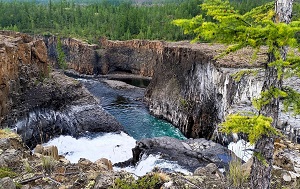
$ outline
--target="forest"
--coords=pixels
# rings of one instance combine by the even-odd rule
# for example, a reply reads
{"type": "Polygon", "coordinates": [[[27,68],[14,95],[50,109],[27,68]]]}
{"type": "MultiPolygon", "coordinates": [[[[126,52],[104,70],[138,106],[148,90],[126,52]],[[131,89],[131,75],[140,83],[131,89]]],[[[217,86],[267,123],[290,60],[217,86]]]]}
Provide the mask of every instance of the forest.
{"type": "MultiPolygon", "coordinates": [[[[0,0],[0,7],[1,12],[0,23],[0,29],[5,30],[11,30],[34,34],[50,35],[53,34],[63,36],[74,37],[83,39],[91,43],[97,41],[100,36],[104,36],[109,39],[116,40],[141,39],[176,41],[181,40],[189,40],[194,36],[184,35],[182,29],[172,24],[172,20],[182,18],[191,18],[197,15],[201,14],[205,17],[205,13],[199,7],[203,0],[131,0],[87,0],[83,1],[73,0],[28,0],[24,1],[12,0],[0,0]]],[[[242,13],[247,11],[255,7],[273,0],[231,0],[232,5],[242,13]]],[[[297,2],[294,7],[295,11],[294,17],[300,17],[295,13],[300,12],[300,7],[297,2]]]]}

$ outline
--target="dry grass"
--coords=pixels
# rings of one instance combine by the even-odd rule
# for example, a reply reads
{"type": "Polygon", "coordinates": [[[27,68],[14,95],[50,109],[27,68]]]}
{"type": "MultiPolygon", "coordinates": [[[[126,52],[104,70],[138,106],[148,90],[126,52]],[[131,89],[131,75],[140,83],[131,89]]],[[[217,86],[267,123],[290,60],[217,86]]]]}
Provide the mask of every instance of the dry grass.
{"type": "Polygon", "coordinates": [[[236,188],[240,189],[245,187],[243,186],[247,183],[249,176],[249,174],[242,169],[242,164],[241,160],[234,159],[230,162],[229,167],[229,171],[228,178],[229,182],[232,187],[232,188],[236,188]]]}
{"type": "Polygon", "coordinates": [[[8,128],[4,128],[6,129],[0,129],[0,138],[19,138],[19,135],[15,133],[8,128]]]}

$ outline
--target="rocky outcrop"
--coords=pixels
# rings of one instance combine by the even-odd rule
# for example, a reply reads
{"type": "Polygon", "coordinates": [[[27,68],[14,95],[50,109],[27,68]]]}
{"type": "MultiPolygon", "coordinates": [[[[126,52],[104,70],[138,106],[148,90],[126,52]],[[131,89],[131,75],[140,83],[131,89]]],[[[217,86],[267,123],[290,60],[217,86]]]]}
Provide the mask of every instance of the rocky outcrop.
{"type": "Polygon", "coordinates": [[[161,52],[164,42],[160,41],[135,40],[125,41],[112,41],[102,38],[99,46],[95,44],[91,45],[85,42],[75,39],[69,38],[58,38],[55,36],[36,36],[37,39],[43,39],[46,45],[49,58],[54,66],[58,61],[58,55],[57,51],[58,43],[57,39],[60,39],[65,58],[69,69],[73,69],[81,74],[85,74],[92,75],[96,74],[123,73],[130,73],[150,77],[154,74],[154,69],[161,56],[161,52]]]}
{"type": "Polygon", "coordinates": [[[41,80],[48,75],[47,50],[45,45],[42,40],[33,40],[29,35],[8,31],[0,31],[0,100],[0,125],[2,125],[7,116],[9,112],[11,112],[15,103],[15,96],[20,93],[27,91],[31,86],[33,82],[31,81],[37,81],[41,80]]]}
{"type": "MultiPolygon", "coordinates": [[[[262,48],[256,62],[251,63],[251,56],[253,51],[250,49],[243,49],[216,60],[215,57],[220,55],[225,46],[212,44],[190,44],[187,42],[179,42],[175,43],[166,43],[162,53],[162,58],[156,67],[152,80],[146,91],[145,99],[148,103],[149,107],[151,113],[159,117],[166,119],[171,122],[176,126],[188,137],[196,138],[203,137],[209,139],[214,135],[214,139],[218,139],[216,126],[224,120],[225,116],[229,114],[244,111],[256,111],[252,106],[251,100],[259,95],[263,84],[264,72],[261,68],[267,57],[265,48],[262,48]]],[[[278,127],[295,142],[300,139],[299,123],[300,119],[288,113],[281,112],[279,118],[281,123],[278,127]]],[[[299,91],[299,79],[292,78],[283,82],[299,91]]]]}
{"type": "Polygon", "coordinates": [[[55,136],[62,134],[68,134],[74,136],[78,136],[87,132],[113,132],[123,130],[123,127],[118,123],[114,117],[109,114],[99,105],[99,101],[86,90],[81,83],[58,72],[49,73],[48,62],[47,49],[43,41],[34,39],[27,35],[19,33],[2,31],[0,34],[0,51],[1,61],[0,68],[1,88],[0,95],[1,99],[0,104],[0,128],[8,127],[13,128],[21,135],[26,144],[30,147],[34,147],[37,143],[44,142],[55,136]]]}
{"type": "Polygon", "coordinates": [[[98,46],[94,44],[91,45],[83,41],[77,39],[71,38],[59,38],[55,36],[35,36],[39,39],[43,39],[47,47],[47,51],[49,58],[50,62],[54,65],[58,62],[58,40],[60,40],[62,50],[64,53],[67,64],[69,69],[73,69],[82,74],[89,74],[87,75],[99,74],[99,68],[98,61],[99,57],[97,54],[96,49],[98,49],[98,46]]]}
{"type": "MultiPolygon", "coordinates": [[[[168,120],[178,127],[188,137],[198,138],[200,137],[211,138],[217,124],[223,120],[225,115],[229,112],[232,104],[248,101],[251,98],[258,95],[262,85],[261,80],[252,76],[236,81],[232,75],[246,67],[255,67],[259,66],[260,62],[250,66],[246,60],[251,58],[251,49],[243,49],[243,56],[233,55],[216,61],[214,57],[218,55],[224,47],[220,45],[198,44],[190,44],[187,42],[180,43],[168,43],[165,47],[162,53],[162,60],[157,66],[151,82],[146,91],[145,98],[149,105],[150,112],[156,115],[168,120]]],[[[263,53],[260,59],[258,60],[263,60],[263,53]]]]}
{"type": "Polygon", "coordinates": [[[160,155],[164,159],[177,162],[181,166],[189,171],[193,172],[199,167],[203,167],[210,163],[214,163],[220,168],[228,168],[228,164],[232,159],[233,156],[228,149],[218,144],[211,141],[208,141],[203,138],[197,139],[188,139],[183,141],[181,140],[169,137],[156,137],[158,138],[143,139],[137,142],[136,146],[132,149],[133,153],[133,158],[132,160],[134,164],[140,161],[144,154],[147,156],[151,154],[154,155],[160,155]]]}
{"type": "Polygon", "coordinates": [[[49,78],[47,78],[42,82],[31,88],[32,89],[16,97],[16,105],[12,112],[4,123],[11,127],[15,128],[28,146],[33,147],[38,143],[47,141],[53,137],[63,134],[77,137],[86,133],[87,132],[115,132],[123,130],[123,128],[116,120],[113,116],[109,114],[99,105],[99,101],[86,90],[81,83],[58,72],[52,72],[49,78]]]}
{"type": "Polygon", "coordinates": [[[161,61],[161,57],[162,51],[164,47],[165,42],[161,41],[138,40],[120,41],[112,41],[102,38],[100,41],[100,45],[101,49],[97,50],[100,56],[100,60],[99,62],[101,69],[101,73],[104,74],[117,72],[121,71],[122,72],[126,72],[149,77],[153,76],[156,65],[161,61]]]}

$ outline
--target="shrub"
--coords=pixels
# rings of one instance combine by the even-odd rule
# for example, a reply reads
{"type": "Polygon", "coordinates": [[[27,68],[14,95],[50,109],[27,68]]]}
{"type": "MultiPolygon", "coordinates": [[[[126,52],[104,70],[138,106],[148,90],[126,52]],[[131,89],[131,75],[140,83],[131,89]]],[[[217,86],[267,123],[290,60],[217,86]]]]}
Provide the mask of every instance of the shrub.
{"type": "Polygon", "coordinates": [[[155,173],[153,174],[149,174],[142,177],[137,180],[134,180],[133,177],[132,177],[128,179],[122,179],[118,178],[116,179],[114,185],[110,188],[113,189],[160,189],[160,188],[163,184],[163,182],[159,175],[160,174],[155,173]]]}
{"type": "Polygon", "coordinates": [[[4,167],[0,167],[0,179],[6,177],[8,177],[13,178],[17,176],[17,174],[9,169],[10,168],[4,167]]]}
{"type": "Polygon", "coordinates": [[[249,176],[249,174],[242,170],[242,164],[241,160],[233,159],[229,164],[229,171],[228,178],[230,185],[234,187],[235,188],[239,188],[237,189],[243,188],[247,181],[249,176]]]}
{"type": "Polygon", "coordinates": [[[52,157],[48,156],[44,156],[41,158],[42,162],[42,166],[44,171],[49,174],[50,173],[52,172],[55,165],[55,161],[52,157]]]}

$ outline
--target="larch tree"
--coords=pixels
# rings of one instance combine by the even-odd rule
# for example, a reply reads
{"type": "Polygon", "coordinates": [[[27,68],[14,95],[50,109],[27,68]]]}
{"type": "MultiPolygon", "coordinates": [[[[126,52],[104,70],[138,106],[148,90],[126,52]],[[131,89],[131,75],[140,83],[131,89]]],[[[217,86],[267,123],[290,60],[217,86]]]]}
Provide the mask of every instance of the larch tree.
{"type": "Polygon", "coordinates": [[[245,47],[251,47],[254,49],[253,60],[255,60],[257,54],[263,46],[267,47],[268,61],[264,64],[265,72],[264,82],[261,95],[253,100],[253,104],[258,113],[241,113],[229,115],[221,125],[221,131],[228,133],[247,133],[250,143],[255,143],[253,164],[251,170],[251,189],[266,189],[270,188],[270,182],[273,159],[274,145],[274,138],[280,134],[275,128],[277,124],[279,109],[279,98],[283,98],[285,110],[294,110],[295,113],[300,113],[300,96],[298,92],[291,88],[282,86],[283,77],[293,75],[300,76],[300,58],[293,53],[294,51],[288,52],[289,48],[299,49],[299,44],[295,38],[296,33],[300,31],[300,21],[291,21],[293,0],[277,0],[255,8],[245,14],[241,14],[231,6],[228,0],[206,0],[201,6],[202,10],[206,12],[207,16],[211,17],[210,21],[205,20],[200,14],[192,19],[180,19],[172,21],[174,24],[183,28],[186,34],[196,34],[194,41],[205,40],[220,43],[227,44],[229,48],[221,55],[225,55],[245,47]]]}

